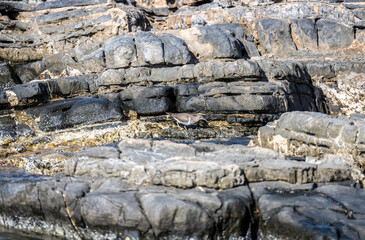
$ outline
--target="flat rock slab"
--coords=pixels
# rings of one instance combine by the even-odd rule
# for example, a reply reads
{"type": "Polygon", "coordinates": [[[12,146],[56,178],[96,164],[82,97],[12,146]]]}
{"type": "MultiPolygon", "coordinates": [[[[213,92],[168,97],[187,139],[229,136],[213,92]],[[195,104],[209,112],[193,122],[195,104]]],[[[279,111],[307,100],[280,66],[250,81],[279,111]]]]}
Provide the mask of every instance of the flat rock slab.
{"type": "Polygon", "coordinates": [[[338,239],[339,237],[345,239],[364,239],[365,235],[364,224],[365,226],[365,193],[364,189],[357,189],[351,186],[339,185],[326,185],[317,187],[312,184],[299,185],[294,185],[281,182],[264,182],[260,183],[250,184],[256,204],[261,216],[261,224],[260,233],[261,237],[275,236],[279,238],[287,239],[298,238],[298,237],[307,239],[320,238],[338,239]]]}
{"type": "Polygon", "coordinates": [[[280,180],[292,183],[302,183],[321,182],[342,181],[351,179],[351,168],[340,161],[336,163],[330,160],[328,164],[320,163],[310,163],[302,160],[287,158],[275,151],[257,147],[248,147],[241,144],[221,145],[206,141],[176,142],[167,140],[125,139],[119,143],[118,147],[112,146],[102,146],[84,149],[65,161],[64,174],[71,176],[116,177],[124,179],[133,186],[148,185],[155,185],[172,186],[182,188],[191,188],[196,186],[225,189],[243,185],[247,181],[252,182],[265,181],[276,181],[280,180]]]}
{"type": "Polygon", "coordinates": [[[250,235],[252,199],[250,189],[246,186],[220,191],[209,189],[200,188],[185,190],[155,186],[143,187],[132,187],[122,180],[115,178],[77,178],[57,177],[52,179],[48,178],[7,182],[2,182],[0,186],[0,206],[1,210],[0,223],[5,226],[41,232],[46,232],[71,239],[124,239],[128,237],[132,239],[165,239],[190,237],[200,239],[225,238],[242,238],[250,235]],[[72,220],[74,225],[70,225],[72,220]]]}

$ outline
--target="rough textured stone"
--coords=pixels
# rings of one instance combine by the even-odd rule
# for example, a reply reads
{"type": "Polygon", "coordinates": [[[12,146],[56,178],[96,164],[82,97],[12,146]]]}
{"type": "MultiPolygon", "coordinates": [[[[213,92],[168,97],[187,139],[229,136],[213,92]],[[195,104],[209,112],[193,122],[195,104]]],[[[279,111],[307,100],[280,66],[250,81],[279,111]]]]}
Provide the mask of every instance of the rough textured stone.
{"type": "Polygon", "coordinates": [[[21,81],[22,84],[27,83],[33,80],[39,79],[42,69],[42,62],[40,61],[36,61],[38,62],[33,62],[26,64],[15,65],[15,73],[17,76],[21,81]]]}
{"type": "Polygon", "coordinates": [[[7,63],[1,63],[0,66],[0,90],[14,86],[17,84],[18,84],[18,80],[16,78],[14,74],[7,63]]]}
{"type": "Polygon", "coordinates": [[[50,234],[67,239],[246,239],[286,238],[362,239],[364,234],[363,203],[365,135],[364,118],[364,16],[360,0],[282,1],[268,0],[206,1],[202,0],[152,1],[108,0],[65,1],[20,0],[0,2],[0,122],[0,225],[8,228],[50,234]],[[198,113],[207,120],[182,129],[165,111],[198,113]],[[285,113],[292,110],[328,112],[331,116],[318,113],[296,112],[285,113]],[[275,149],[261,148],[255,144],[275,149]]]}
{"type": "Polygon", "coordinates": [[[317,43],[318,39],[316,29],[315,20],[306,18],[307,19],[294,19],[290,20],[291,24],[291,34],[295,45],[298,50],[308,50],[313,51],[317,49],[317,43]]]}
{"type": "Polygon", "coordinates": [[[257,28],[259,35],[260,42],[262,46],[266,52],[271,52],[278,55],[284,55],[296,50],[296,48],[291,37],[289,22],[278,19],[261,19],[257,24],[257,28]]]}
{"type": "Polygon", "coordinates": [[[144,115],[149,114],[163,114],[174,109],[174,95],[173,88],[169,87],[133,87],[127,89],[123,91],[118,95],[117,99],[121,101],[121,105],[122,109],[127,110],[133,110],[140,114],[144,115]]]}
{"type": "Polygon", "coordinates": [[[263,183],[251,184],[254,197],[258,201],[257,206],[260,212],[262,224],[266,226],[261,231],[262,237],[273,235],[285,238],[295,237],[299,234],[306,238],[322,237],[337,238],[338,234],[353,239],[361,239],[364,233],[362,226],[364,222],[363,214],[361,208],[357,207],[363,200],[364,189],[357,190],[349,186],[330,185],[321,187],[314,189],[310,185],[306,188],[280,183],[263,183]],[[352,197],[349,198],[350,193],[352,197]]]}
{"type": "Polygon", "coordinates": [[[122,177],[132,185],[154,184],[184,188],[190,188],[196,186],[201,186],[215,188],[229,188],[244,184],[244,177],[250,182],[282,180],[292,183],[300,183],[342,181],[351,179],[351,163],[346,163],[347,159],[336,162],[334,158],[328,158],[320,161],[304,162],[289,158],[285,159],[276,152],[266,149],[244,147],[240,145],[218,146],[214,144],[196,142],[190,145],[168,141],[135,140],[130,139],[120,142],[119,147],[121,154],[119,158],[115,157],[116,150],[112,148],[104,149],[107,158],[94,154],[99,148],[93,148],[80,152],[77,156],[70,158],[65,167],[67,175],[86,176],[122,177]]]}
{"type": "Polygon", "coordinates": [[[87,238],[118,236],[151,239],[155,236],[165,238],[190,236],[206,239],[213,237],[251,237],[250,226],[252,200],[248,186],[237,187],[236,191],[225,190],[221,191],[200,189],[183,190],[153,187],[132,188],[124,182],[109,181],[109,186],[119,183],[119,192],[99,184],[102,179],[96,180],[92,183],[91,179],[84,178],[72,179],[62,177],[58,179],[40,179],[36,181],[26,181],[13,183],[7,182],[0,186],[1,204],[7,208],[4,213],[10,215],[0,217],[3,222],[18,224],[24,219],[36,219],[35,224],[29,225],[28,230],[40,230],[41,224],[45,222],[52,222],[55,227],[53,233],[57,233],[69,239],[76,239],[80,236],[74,231],[76,225],[80,235],[87,238]],[[23,209],[22,214],[17,218],[11,216],[18,209],[23,209]],[[204,228],[192,223],[199,219],[204,228]],[[74,226],[69,223],[68,216],[73,219],[74,226]],[[55,230],[61,227],[64,231],[60,232],[55,230]]]}
{"type": "Polygon", "coordinates": [[[106,66],[109,68],[116,68],[127,67],[131,65],[135,65],[137,60],[137,55],[135,47],[134,40],[133,36],[117,36],[107,40],[105,44],[106,66]]]}
{"type": "Polygon", "coordinates": [[[192,63],[195,57],[192,54],[189,50],[185,42],[182,40],[172,35],[168,34],[164,34],[160,38],[163,44],[164,56],[164,60],[167,66],[168,65],[174,65],[187,64],[192,63]]]}
{"type": "Polygon", "coordinates": [[[159,38],[153,34],[149,32],[139,32],[141,33],[136,33],[135,37],[135,41],[138,61],[140,65],[140,66],[149,65],[153,65],[164,64],[164,53],[163,44],[159,38]]]}
{"type": "Polygon", "coordinates": [[[241,58],[244,54],[244,47],[241,41],[243,40],[244,33],[241,27],[237,24],[226,24],[222,25],[217,25],[200,27],[194,27],[186,30],[176,31],[172,31],[171,33],[180,38],[184,40],[189,48],[194,54],[198,59],[203,60],[211,59],[230,58],[241,58]]]}
{"type": "Polygon", "coordinates": [[[181,111],[220,112],[257,112],[264,111],[272,113],[277,113],[286,111],[286,100],[284,91],[279,86],[268,83],[256,83],[256,84],[240,82],[228,83],[218,82],[196,86],[190,86],[190,88],[197,88],[197,93],[192,96],[184,96],[184,92],[178,92],[177,99],[178,103],[177,108],[181,111]],[[268,95],[269,92],[274,95],[268,95]]]}
{"type": "Polygon", "coordinates": [[[352,27],[350,27],[334,22],[326,21],[322,20],[318,20],[317,22],[318,34],[318,44],[321,49],[329,50],[334,49],[345,48],[349,46],[353,42],[354,38],[354,31],[352,27]],[[341,34],[341,38],[337,37],[341,34]]]}
{"type": "Polygon", "coordinates": [[[123,116],[120,109],[114,104],[103,98],[74,98],[74,99],[59,101],[27,111],[35,118],[40,117],[39,125],[40,129],[47,131],[71,127],[82,124],[87,124],[105,121],[116,120],[120,120],[123,116]]]}
{"type": "Polygon", "coordinates": [[[270,125],[261,128],[258,134],[258,141],[260,146],[274,149],[288,155],[305,156],[321,156],[325,154],[336,154],[344,156],[354,160],[359,166],[362,171],[364,168],[364,159],[362,154],[356,149],[363,149],[363,143],[355,136],[362,130],[364,123],[362,120],[354,120],[343,118],[338,118],[319,113],[301,112],[284,113],[278,121],[270,125]]]}

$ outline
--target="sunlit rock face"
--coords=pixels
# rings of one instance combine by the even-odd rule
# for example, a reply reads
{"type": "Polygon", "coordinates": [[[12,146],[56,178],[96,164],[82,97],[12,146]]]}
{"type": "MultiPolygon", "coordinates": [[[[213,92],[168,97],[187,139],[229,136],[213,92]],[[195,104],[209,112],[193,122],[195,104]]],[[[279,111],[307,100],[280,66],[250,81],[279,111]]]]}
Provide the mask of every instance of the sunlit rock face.
{"type": "Polygon", "coordinates": [[[358,1],[314,1],[310,2],[258,0],[212,1],[208,0],[150,1],[93,0],[61,1],[20,0],[0,2],[0,209],[0,225],[73,239],[198,239],[335,238],[364,239],[364,178],[365,50],[365,14],[363,3],[358,1]],[[203,119],[195,123],[173,119],[167,112],[183,113],[203,119]]]}

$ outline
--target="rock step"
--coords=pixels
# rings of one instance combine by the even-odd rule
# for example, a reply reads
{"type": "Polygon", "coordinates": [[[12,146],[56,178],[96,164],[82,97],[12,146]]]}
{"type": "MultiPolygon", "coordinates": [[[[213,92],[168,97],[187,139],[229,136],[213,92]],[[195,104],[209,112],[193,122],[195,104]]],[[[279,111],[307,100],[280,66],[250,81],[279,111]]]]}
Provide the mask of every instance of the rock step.
{"type": "Polygon", "coordinates": [[[361,4],[347,3],[342,4],[334,3],[329,4],[325,2],[288,2],[277,4],[269,4],[265,6],[243,6],[229,7],[215,3],[210,3],[200,6],[181,9],[167,16],[164,24],[162,23],[156,24],[156,28],[167,30],[168,29],[182,29],[207,25],[231,23],[241,23],[247,35],[252,35],[258,45],[261,54],[271,56],[281,56],[286,57],[299,52],[305,53],[312,52],[320,52],[344,54],[364,53],[364,33],[361,29],[365,26],[365,19],[364,10],[361,4]],[[337,38],[338,34],[341,34],[342,38],[337,38]]]}
{"type": "Polygon", "coordinates": [[[126,139],[119,143],[118,147],[102,147],[88,148],[77,153],[65,162],[65,174],[72,176],[117,177],[124,179],[131,185],[155,185],[172,186],[182,188],[189,188],[199,186],[204,187],[225,189],[242,185],[246,182],[273,181],[279,180],[294,183],[315,183],[346,180],[351,179],[351,166],[345,162],[339,163],[334,163],[334,158],[329,158],[326,163],[309,163],[304,160],[285,158],[276,152],[261,148],[244,146],[240,144],[224,145],[217,145],[208,141],[194,142],[190,144],[180,143],[164,140],[150,140],[126,139]]]}
{"type": "MultiPolygon", "coordinates": [[[[146,85],[149,83],[161,85],[170,84],[178,84],[173,87],[162,86],[142,87],[122,91],[117,98],[123,102],[133,100],[132,109],[142,114],[160,114],[175,108],[185,111],[207,111],[244,112],[250,111],[255,112],[278,113],[290,110],[318,110],[325,111],[321,103],[317,106],[312,99],[321,98],[320,94],[315,95],[315,88],[311,85],[309,77],[304,66],[291,62],[283,62],[267,60],[258,61],[258,62],[241,59],[231,62],[218,62],[214,61],[169,68],[146,68],[110,69],[98,75],[93,74],[38,81],[16,85],[10,88],[0,91],[0,104],[5,108],[33,105],[62,97],[72,97],[80,95],[95,94],[99,93],[101,97],[105,91],[119,91],[132,84],[146,85]],[[172,103],[161,110],[153,110],[145,111],[138,109],[138,102],[145,101],[146,96],[159,98],[166,97],[157,101],[168,101],[172,103]],[[139,98],[135,96],[128,97],[128,92],[135,91],[149,93],[139,98]],[[243,103],[249,101],[248,96],[256,99],[255,103],[262,103],[253,105],[243,103]],[[229,101],[218,110],[218,105],[213,101],[229,101]],[[267,77],[273,80],[273,84],[267,81],[267,77]],[[236,100],[243,104],[235,104],[236,100]],[[174,98],[179,101],[176,105],[174,98]]],[[[112,102],[116,96],[110,95],[112,102]]]]}
{"type": "MultiPolygon", "coordinates": [[[[74,49],[76,46],[92,42],[96,43],[103,42],[107,39],[113,36],[125,34],[132,31],[145,31],[149,26],[148,21],[143,13],[135,7],[122,4],[114,7],[108,7],[104,4],[100,5],[90,5],[86,2],[79,1],[80,5],[74,7],[72,1],[62,1],[69,2],[71,6],[59,9],[51,9],[39,11],[23,12],[16,12],[16,14],[6,6],[9,2],[2,2],[6,9],[3,14],[8,13],[10,17],[16,16],[16,19],[11,19],[1,22],[1,29],[9,29],[9,31],[0,31],[0,45],[3,49],[0,53],[0,60],[7,62],[24,62],[40,60],[44,56],[56,53],[63,53],[68,51],[65,49],[74,49]]],[[[43,4],[57,4],[57,1],[48,1],[43,4]]]]}
{"type": "MultiPolygon", "coordinates": [[[[292,112],[283,114],[278,121],[264,127],[260,128],[258,135],[258,145],[262,147],[270,148],[278,151],[284,154],[296,156],[321,156],[327,154],[333,154],[344,157],[349,162],[358,167],[363,174],[365,167],[365,160],[364,156],[365,142],[365,124],[364,117],[359,116],[347,117],[341,117],[331,116],[319,113],[307,112],[292,112]]],[[[360,173],[358,181],[364,181],[365,179],[360,173]]]]}
{"type": "Polygon", "coordinates": [[[364,211],[360,206],[364,203],[364,189],[358,189],[348,186],[335,184],[314,186],[313,184],[297,185],[295,186],[290,184],[278,182],[264,182],[249,184],[257,207],[261,217],[260,223],[265,227],[260,228],[259,235],[263,237],[268,237],[273,235],[279,238],[286,238],[291,239],[299,236],[310,239],[318,237],[333,238],[337,238],[339,233],[352,239],[363,239],[365,232],[363,226],[365,222],[364,211]],[[333,219],[337,219],[335,225],[333,219]]]}
{"type": "Polygon", "coordinates": [[[10,182],[1,184],[0,189],[2,215],[0,221],[4,226],[40,232],[46,232],[69,239],[101,239],[132,238],[155,239],[156,235],[162,239],[168,239],[172,237],[193,237],[201,239],[220,237],[226,238],[233,237],[241,237],[249,234],[252,200],[248,186],[241,186],[234,191],[230,190],[196,189],[185,190],[159,187],[133,187],[120,179],[82,178],[60,178],[34,181],[10,182]],[[168,225],[160,223],[168,220],[168,225]],[[74,225],[69,224],[71,218],[74,225]]]}
{"type": "Polygon", "coordinates": [[[231,189],[219,190],[202,187],[186,189],[158,186],[132,186],[120,178],[74,177],[55,176],[57,177],[38,177],[31,180],[9,181],[1,181],[0,188],[1,224],[6,227],[49,234],[70,239],[108,239],[112,238],[161,239],[182,238],[187,236],[201,239],[224,238],[239,238],[257,236],[276,236],[292,238],[301,234],[309,238],[336,236],[340,234],[348,236],[352,239],[361,239],[364,234],[364,190],[351,187],[348,182],[325,184],[291,184],[283,182],[268,182],[252,183],[231,189]],[[258,211],[258,215],[254,214],[254,210],[258,211]],[[332,223],[336,218],[336,224],[332,223]]]}

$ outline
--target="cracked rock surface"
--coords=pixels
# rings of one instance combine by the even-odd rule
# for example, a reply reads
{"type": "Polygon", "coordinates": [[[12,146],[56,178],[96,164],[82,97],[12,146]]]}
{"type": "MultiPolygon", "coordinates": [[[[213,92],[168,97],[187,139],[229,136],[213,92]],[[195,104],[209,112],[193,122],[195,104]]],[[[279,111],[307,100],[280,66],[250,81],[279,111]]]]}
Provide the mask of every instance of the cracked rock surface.
{"type": "Polygon", "coordinates": [[[364,226],[365,120],[365,17],[364,2],[357,0],[278,1],[274,0],[62,0],[0,0],[0,228],[16,229],[69,239],[328,239],[365,239],[364,226]],[[166,112],[198,114],[206,120],[184,128],[169,116],[166,112]]]}

